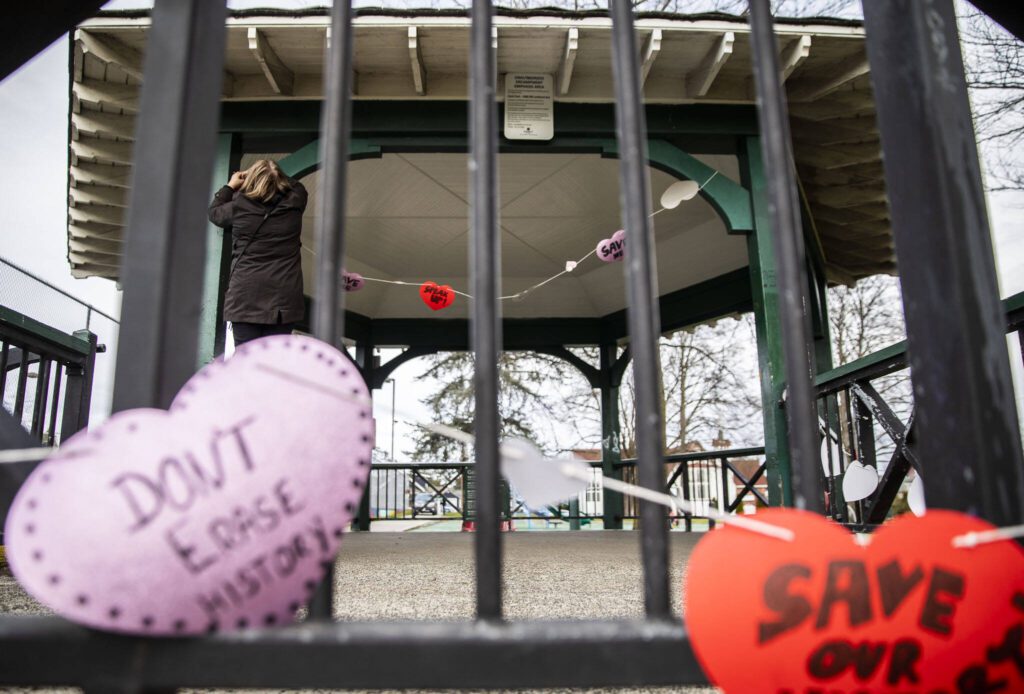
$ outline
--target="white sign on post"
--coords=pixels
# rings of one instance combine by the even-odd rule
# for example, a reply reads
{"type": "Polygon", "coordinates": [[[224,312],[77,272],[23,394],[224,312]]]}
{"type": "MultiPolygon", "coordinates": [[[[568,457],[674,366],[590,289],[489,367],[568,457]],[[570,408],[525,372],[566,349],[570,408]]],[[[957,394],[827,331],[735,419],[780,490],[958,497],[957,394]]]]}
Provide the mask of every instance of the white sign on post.
{"type": "Polygon", "coordinates": [[[508,73],[505,78],[505,97],[504,134],[507,139],[526,140],[551,140],[554,134],[553,121],[553,80],[550,74],[528,74],[508,73]]]}

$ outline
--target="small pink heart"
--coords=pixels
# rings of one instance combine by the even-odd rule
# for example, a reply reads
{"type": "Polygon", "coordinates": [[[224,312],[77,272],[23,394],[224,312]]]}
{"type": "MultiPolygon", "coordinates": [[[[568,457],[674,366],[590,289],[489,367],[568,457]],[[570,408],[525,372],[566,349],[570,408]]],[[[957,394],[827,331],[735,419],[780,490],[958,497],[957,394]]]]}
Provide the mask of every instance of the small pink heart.
{"type": "Polygon", "coordinates": [[[365,281],[363,277],[358,273],[344,271],[342,275],[344,291],[349,292],[358,291],[363,288],[365,281]]]}
{"type": "Polygon", "coordinates": [[[625,230],[618,230],[613,234],[611,238],[602,240],[596,247],[596,253],[599,259],[605,262],[615,262],[620,261],[624,258],[625,248],[625,230]]]}
{"type": "Polygon", "coordinates": [[[169,410],[141,409],[117,413],[99,427],[75,435],[30,475],[13,502],[5,528],[9,564],[27,591],[65,617],[90,627],[138,634],[183,635],[291,622],[324,574],[357,507],[369,473],[373,431],[367,388],[356,368],[343,353],[315,339],[298,336],[274,336],[247,343],[227,362],[217,361],[199,371],[180,390],[169,410]]]}

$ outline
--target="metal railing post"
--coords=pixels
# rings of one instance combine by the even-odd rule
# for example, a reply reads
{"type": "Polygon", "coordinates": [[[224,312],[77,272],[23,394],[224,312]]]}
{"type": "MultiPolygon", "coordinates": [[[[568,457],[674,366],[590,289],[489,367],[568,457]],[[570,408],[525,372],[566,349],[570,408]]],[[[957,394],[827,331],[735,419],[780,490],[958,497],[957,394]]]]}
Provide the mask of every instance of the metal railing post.
{"type": "Polygon", "coordinates": [[[811,379],[811,329],[804,308],[804,293],[808,283],[805,252],[797,193],[785,96],[780,79],[776,39],[768,0],[749,0],[751,37],[761,139],[773,226],[773,247],[778,267],[779,307],[787,378],[786,403],[794,503],[795,507],[820,512],[824,510],[823,495],[819,485],[817,430],[811,379]]]}
{"type": "Polygon", "coordinates": [[[906,320],[907,347],[914,393],[919,457],[927,462],[924,483],[929,505],[977,514],[997,525],[1024,523],[1024,466],[992,246],[953,4],[950,0],[864,0],[866,43],[874,90],[906,320]]]}
{"type": "Polygon", "coordinates": [[[156,0],[147,45],[140,111],[136,128],[131,189],[127,217],[123,271],[123,322],[113,398],[114,411],[140,407],[168,407],[180,387],[195,372],[205,247],[202,241],[213,165],[223,72],[226,8],[224,0],[156,0]]]}
{"type": "Polygon", "coordinates": [[[470,150],[471,226],[469,272],[474,299],[471,321],[471,342],[475,356],[475,413],[476,569],[477,613],[478,619],[493,620],[502,618],[501,566],[499,441],[500,425],[497,406],[498,390],[498,356],[502,346],[501,311],[499,301],[501,264],[498,234],[497,183],[497,123],[495,93],[495,56],[492,47],[492,8],[490,0],[473,0],[472,7],[470,89],[470,150]]]}
{"type": "MultiPolygon", "coordinates": [[[[636,430],[639,483],[649,489],[661,491],[665,482],[663,462],[664,428],[661,411],[660,363],[658,345],[660,324],[653,230],[650,223],[650,186],[647,168],[647,139],[631,1],[612,0],[609,7],[612,16],[613,68],[615,87],[616,126],[620,157],[620,201],[623,228],[627,230],[629,248],[624,263],[628,300],[628,322],[636,391],[636,430]]],[[[666,511],[662,506],[642,500],[640,507],[646,614],[653,618],[669,618],[671,614],[668,586],[668,557],[666,511]]]]}
{"type": "Polygon", "coordinates": [[[331,40],[327,49],[324,77],[324,101],[321,115],[320,160],[322,164],[317,224],[315,229],[317,294],[313,307],[312,325],[314,336],[340,349],[344,331],[344,294],[339,290],[345,250],[345,222],[348,162],[352,116],[352,13],[351,0],[336,0],[331,8],[331,40]]]}

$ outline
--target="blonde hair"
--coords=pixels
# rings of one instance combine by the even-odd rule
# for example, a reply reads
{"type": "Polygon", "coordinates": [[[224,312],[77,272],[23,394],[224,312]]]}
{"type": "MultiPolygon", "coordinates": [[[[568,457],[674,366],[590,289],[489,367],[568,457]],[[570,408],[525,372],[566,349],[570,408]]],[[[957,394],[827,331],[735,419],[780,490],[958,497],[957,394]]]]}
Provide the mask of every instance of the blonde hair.
{"type": "Polygon", "coordinates": [[[240,190],[242,194],[251,199],[266,203],[279,193],[284,193],[291,189],[291,185],[288,179],[281,170],[277,163],[271,160],[261,159],[253,163],[246,171],[246,175],[240,190]]]}

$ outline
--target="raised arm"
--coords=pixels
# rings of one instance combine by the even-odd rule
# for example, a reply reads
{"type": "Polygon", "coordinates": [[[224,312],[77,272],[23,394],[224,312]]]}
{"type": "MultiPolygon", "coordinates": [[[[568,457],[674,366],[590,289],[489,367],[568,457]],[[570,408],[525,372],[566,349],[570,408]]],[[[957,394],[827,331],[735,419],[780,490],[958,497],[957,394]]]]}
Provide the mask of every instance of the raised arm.
{"type": "Polygon", "coordinates": [[[234,211],[233,200],[234,194],[241,186],[245,178],[245,172],[235,172],[231,177],[228,183],[216,192],[209,208],[208,215],[211,222],[217,226],[224,228],[232,224],[234,211]]]}

